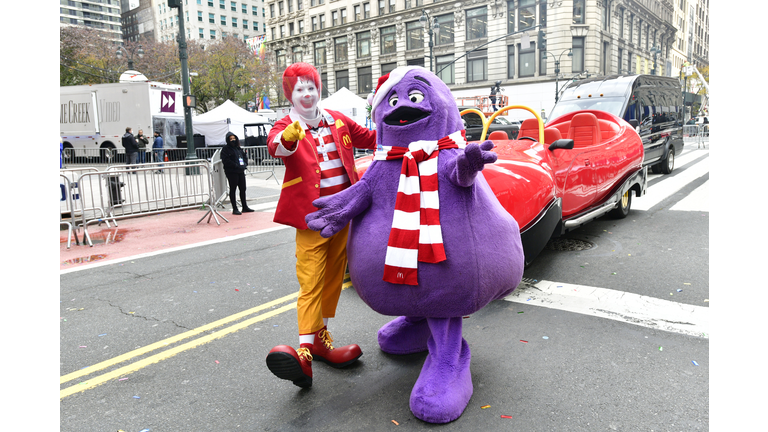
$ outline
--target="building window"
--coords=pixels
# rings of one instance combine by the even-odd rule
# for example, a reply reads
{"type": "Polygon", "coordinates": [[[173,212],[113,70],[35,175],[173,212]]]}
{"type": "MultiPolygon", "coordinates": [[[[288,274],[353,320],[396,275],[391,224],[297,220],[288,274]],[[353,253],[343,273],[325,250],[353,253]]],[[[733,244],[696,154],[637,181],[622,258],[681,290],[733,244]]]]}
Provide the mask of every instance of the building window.
{"type": "Polygon", "coordinates": [[[515,45],[508,45],[507,66],[507,79],[515,79],[515,45]]]}
{"type": "Polygon", "coordinates": [[[381,16],[385,14],[386,12],[386,0],[378,0],[378,15],[381,16]]]}
{"type": "Polygon", "coordinates": [[[279,16],[283,16],[284,14],[284,3],[285,2],[282,1],[278,2],[278,14],[279,16]]]}
{"type": "Polygon", "coordinates": [[[318,42],[314,42],[314,63],[316,66],[326,64],[326,50],[325,41],[320,41],[318,42]]]}
{"type": "Polygon", "coordinates": [[[296,46],[292,48],[292,63],[299,63],[303,62],[303,52],[301,48],[302,47],[296,46]]]}
{"type": "Polygon", "coordinates": [[[487,81],[487,49],[472,51],[467,56],[467,82],[487,81]]]}
{"type": "Polygon", "coordinates": [[[371,48],[371,35],[370,31],[364,31],[366,32],[357,33],[356,36],[357,54],[357,58],[370,57],[371,53],[370,46],[371,48]]]}
{"type": "Polygon", "coordinates": [[[210,39],[216,39],[216,31],[214,30],[210,30],[210,39]]]}
{"type": "Polygon", "coordinates": [[[642,45],[642,33],[643,21],[641,20],[639,20],[638,29],[638,38],[637,43],[639,49],[642,45]]]}
{"type": "Polygon", "coordinates": [[[630,14],[629,21],[629,34],[627,39],[630,44],[633,40],[634,14],[630,14]]]}
{"type": "Polygon", "coordinates": [[[619,19],[619,38],[622,39],[624,38],[624,10],[620,8],[619,19]]]}
{"type": "Polygon", "coordinates": [[[327,73],[322,73],[320,74],[321,82],[321,97],[326,99],[329,95],[328,91],[327,78],[327,73]]]}
{"type": "Polygon", "coordinates": [[[372,88],[372,66],[358,68],[358,94],[366,94],[371,92],[372,88]]]}
{"type": "Polygon", "coordinates": [[[202,11],[198,11],[197,13],[198,21],[202,22],[203,20],[203,13],[202,11]]]}
{"type": "Polygon", "coordinates": [[[219,1],[220,9],[224,9],[226,8],[225,5],[225,0],[221,0],[219,1]]]}
{"type": "Polygon", "coordinates": [[[292,36],[294,35],[294,23],[292,22],[288,24],[289,31],[289,35],[292,36]]]}
{"type": "Polygon", "coordinates": [[[466,12],[466,40],[472,40],[487,37],[487,7],[484,6],[479,8],[468,10],[466,12]]]}
{"type": "Polygon", "coordinates": [[[231,18],[232,26],[233,27],[235,28],[238,27],[237,18],[231,18]]]}
{"type": "Polygon", "coordinates": [[[319,27],[320,29],[324,29],[325,27],[324,25],[325,21],[324,14],[320,14],[319,17],[319,27]]]}
{"type": "Polygon", "coordinates": [[[270,12],[270,16],[271,18],[275,18],[275,6],[274,4],[270,4],[269,6],[270,12]]]}
{"type": "Polygon", "coordinates": [[[608,2],[603,2],[602,18],[603,30],[610,31],[610,3],[608,2]]]}
{"type": "Polygon", "coordinates": [[[288,0],[288,13],[292,13],[293,11],[293,2],[292,0],[288,0]]]}
{"type": "Polygon", "coordinates": [[[455,63],[453,63],[454,59],[454,55],[447,55],[445,56],[437,56],[436,61],[435,72],[442,81],[447,84],[454,84],[455,81],[454,68],[455,63]]]}
{"type": "Polygon", "coordinates": [[[252,6],[252,15],[257,16],[258,16],[258,7],[256,6],[252,6]]]}
{"type": "Polygon", "coordinates": [[[336,91],[342,88],[346,88],[349,89],[349,70],[341,70],[335,72],[336,86],[336,91]]]}
{"type": "Polygon", "coordinates": [[[397,63],[395,62],[391,62],[393,63],[382,64],[381,66],[381,70],[380,75],[383,76],[389,73],[397,67],[397,63]]]}
{"type": "Polygon", "coordinates": [[[535,44],[531,43],[529,48],[527,50],[523,50],[518,44],[519,55],[518,62],[518,75],[520,78],[525,77],[531,77],[535,75],[535,68],[536,57],[535,44]]]}
{"type": "Polygon", "coordinates": [[[297,10],[302,10],[303,8],[303,1],[301,0],[297,0],[297,10]]]}
{"type": "Polygon", "coordinates": [[[434,19],[438,25],[438,28],[436,32],[436,45],[453,44],[454,42],[454,16],[452,13],[445,15],[438,16],[434,19]]]}
{"type": "Polygon", "coordinates": [[[318,29],[317,22],[317,17],[312,17],[311,19],[311,23],[312,31],[316,31],[318,29]]]}
{"type": "Polygon", "coordinates": [[[546,27],[547,25],[547,0],[539,0],[539,23],[542,27],[546,27]]]}
{"type": "Polygon", "coordinates": [[[304,22],[305,21],[302,20],[298,21],[299,30],[299,34],[303,34],[304,32],[304,22]]]}
{"type": "Polygon", "coordinates": [[[585,24],[585,0],[573,0],[573,15],[572,24],[585,24]]]}
{"type": "Polygon", "coordinates": [[[246,30],[248,29],[248,20],[244,19],[243,18],[242,25],[243,29],[246,30]]]}
{"type": "Polygon", "coordinates": [[[237,10],[237,3],[235,2],[231,2],[231,11],[232,11],[236,12],[237,10]]]}
{"type": "Polygon", "coordinates": [[[334,62],[344,62],[348,61],[348,42],[346,36],[334,38],[334,62]]]}
{"type": "Polygon", "coordinates": [[[418,6],[422,6],[424,2],[424,0],[404,0],[404,6],[405,10],[418,6]]]}
{"type": "Polygon", "coordinates": [[[332,26],[337,26],[338,24],[338,11],[333,11],[331,12],[332,20],[332,26]]]}
{"type": "Polygon", "coordinates": [[[380,29],[381,37],[381,45],[380,55],[396,53],[396,28],[393,24],[393,26],[384,27],[380,29]]]}
{"type": "Polygon", "coordinates": [[[363,18],[366,19],[370,18],[371,16],[370,3],[364,3],[363,6],[363,18]]]}
{"type": "Polygon", "coordinates": [[[276,40],[276,30],[273,26],[271,29],[271,40],[276,40]]]}
{"type": "Polygon", "coordinates": [[[222,16],[224,15],[220,16],[220,24],[222,25],[226,25],[226,16],[222,16]]]}
{"type": "Polygon", "coordinates": [[[579,73],[584,71],[584,47],[585,37],[574,37],[572,43],[572,73],[579,73]]]}
{"type": "Polygon", "coordinates": [[[247,14],[247,5],[244,3],[242,3],[241,6],[241,11],[243,14],[247,14]]]}
{"type": "Polygon", "coordinates": [[[214,1],[212,0],[208,0],[208,2],[207,2],[209,7],[214,7],[214,1]]]}
{"type": "Polygon", "coordinates": [[[280,49],[276,51],[276,60],[277,66],[279,70],[283,70],[287,66],[286,61],[286,52],[284,49],[280,49]]]}
{"type": "Polygon", "coordinates": [[[389,5],[388,12],[390,13],[394,13],[396,10],[396,0],[387,0],[389,1],[389,5]]]}
{"type": "Polygon", "coordinates": [[[424,48],[423,31],[423,26],[420,21],[414,21],[406,23],[406,49],[408,50],[420,48],[424,48]]]}
{"type": "Polygon", "coordinates": [[[618,59],[617,63],[618,65],[618,69],[617,73],[620,74],[622,74],[622,68],[623,54],[623,50],[622,48],[618,48],[618,59]]]}
{"type": "Polygon", "coordinates": [[[204,39],[204,31],[201,27],[199,30],[199,39],[204,39]]]}
{"type": "Polygon", "coordinates": [[[347,12],[346,8],[344,8],[340,10],[341,16],[341,24],[345,24],[347,21],[347,12]]]}
{"type": "Polygon", "coordinates": [[[354,21],[358,21],[362,18],[361,15],[361,6],[359,5],[355,5],[353,10],[354,12],[354,21]]]}
{"type": "Polygon", "coordinates": [[[407,66],[416,66],[425,67],[425,61],[424,57],[418,57],[420,58],[411,59],[407,60],[407,66]]]}
{"type": "Polygon", "coordinates": [[[281,25],[280,28],[280,38],[284,38],[285,36],[285,25],[281,25]]]}

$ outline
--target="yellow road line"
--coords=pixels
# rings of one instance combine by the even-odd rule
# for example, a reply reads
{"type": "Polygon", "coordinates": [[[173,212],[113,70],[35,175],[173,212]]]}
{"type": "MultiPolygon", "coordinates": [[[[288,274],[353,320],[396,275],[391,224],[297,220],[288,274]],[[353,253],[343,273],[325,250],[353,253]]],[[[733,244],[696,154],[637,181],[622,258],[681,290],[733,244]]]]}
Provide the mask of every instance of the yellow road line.
{"type": "Polygon", "coordinates": [[[296,307],[295,302],[277,309],[241,322],[222,330],[199,338],[138,361],[115,370],[93,378],[79,384],[71,386],[60,391],[60,399],[71,395],[94,387],[116,378],[124,376],[152,364],[165,360],[182,352],[225,336],[247,327],[255,323],[280,314],[296,307]]]}
{"type": "Polygon", "coordinates": [[[259,312],[263,310],[296,298],[299,293],[294,293],[261,305],[227,317],[221,319],[197,328],[149,345],[140,348],[110,359],[104,361],[97,364],[68,374],[60,377],[60,384],[73,380],[80,377],[89,375],[100,370],[128,360],[187,338],[195,336],[201,333],[237,320],[249,315],[259,312]]]}

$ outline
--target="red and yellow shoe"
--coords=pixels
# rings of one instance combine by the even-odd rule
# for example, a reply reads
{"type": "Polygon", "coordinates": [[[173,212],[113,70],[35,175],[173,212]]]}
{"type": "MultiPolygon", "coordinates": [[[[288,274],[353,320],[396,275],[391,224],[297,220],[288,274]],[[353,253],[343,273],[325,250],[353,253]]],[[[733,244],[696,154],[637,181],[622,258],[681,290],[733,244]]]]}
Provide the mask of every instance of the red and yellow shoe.
{"type": "Polygon", "coordinates": [[[342,368],[348,366],[359,358],[363,354],[360,348],[357,344],[353,344],[337,348],[332,345],[332,338],[326,327],[315,333],[315,338],[311,353],[314,358],[327,364],[335,368],[342,368]]]}
{"type": "Polygon", "coordinates": [[[303,344],[297,351],[286,345],[279,345],[273,348],[266,357],[266,362],[270,371],[279,378],[291,381],[296,385],[303,388],[308,388],[312,386],[312,367],[311,363],[313,359],[310,349],[311,345],[307,344],[303,344]]]}

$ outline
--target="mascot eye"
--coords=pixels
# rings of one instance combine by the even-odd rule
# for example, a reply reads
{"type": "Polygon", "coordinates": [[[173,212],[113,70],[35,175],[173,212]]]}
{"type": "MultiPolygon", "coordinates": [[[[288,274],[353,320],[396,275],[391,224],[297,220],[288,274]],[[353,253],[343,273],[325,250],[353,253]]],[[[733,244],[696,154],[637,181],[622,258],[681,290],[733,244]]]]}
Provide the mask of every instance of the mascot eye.
{"type": "Polygon", "coordinates": [[[409,94],[409,98],[411,102],[416,103],[420,103],[424,98],[424,94],[419,91],[414,91],[409,94]]]}
{"type": "Polygon", "coordinates": [[[388,102],[390,106],[394,107],[397,103],[398,101],[398,97],[395,93],[395,95],[391,96],[388,102]]]}

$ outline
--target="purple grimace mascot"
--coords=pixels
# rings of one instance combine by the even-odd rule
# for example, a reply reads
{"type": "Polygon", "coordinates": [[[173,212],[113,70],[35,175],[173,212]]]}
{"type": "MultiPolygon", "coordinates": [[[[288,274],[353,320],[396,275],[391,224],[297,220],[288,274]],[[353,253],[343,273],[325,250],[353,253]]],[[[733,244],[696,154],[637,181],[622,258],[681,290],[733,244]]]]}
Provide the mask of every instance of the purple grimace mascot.
{"type": "Polygon", "coordinates": [[[478,175],[485,164],[497,161],[492,142],[466,144],[462,120],[450,90],[436,75],[419,66],[397,67],[380,79],[375,93],[369,99],[377,129],[378,148],[373,161],[360,181],[342,192],[316,200],[313,204],[320,209],[306,217],[308,227],[330,237],[351,221],[347,248],[351,280],[361,299],[377,312],[398,317],[378,330],[378,342],[384,353],[407,354],[428,351],[421,373],[411,392],[410,409],[416,417],[429,423],[447,423],[461,416],[473,393],[470,365],[470,349],[462,334],[462,317],[474,313],[490,302],[508,296],[521,281],[524,260],[518,224],[501,206],[482,175],[478,175]]]}

